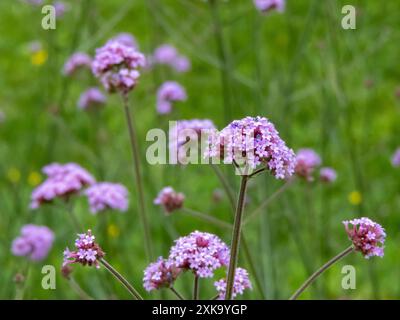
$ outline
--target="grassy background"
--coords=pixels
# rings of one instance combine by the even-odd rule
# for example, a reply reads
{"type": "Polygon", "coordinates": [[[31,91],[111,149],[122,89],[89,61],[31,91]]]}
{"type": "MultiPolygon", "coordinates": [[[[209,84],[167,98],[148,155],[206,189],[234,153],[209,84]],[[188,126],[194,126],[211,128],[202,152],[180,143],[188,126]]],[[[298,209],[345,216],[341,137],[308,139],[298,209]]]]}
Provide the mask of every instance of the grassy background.
{"type": "MultiPolygon", "coordinates": [[[[136,209],[136,192],[133,178],[128,137],[120,101],[117,96],[110,96],[106,108],[96,116],[79,111],[75,105],[80,93],[96,82],[88,72],[70,80],[61,75],[62,64],[73,51],[80,50],[91,54],[109,38],[122,31],[134,33],[143,52],[148,53],[161,43],[171,43],[192,60],[192,71],[179,75],[167,68],[157,68],[150,72],[143,72],[140,84],[131,95],[144,158],[146,146],[145,135],[150,128],[167,128],[168,120],[199,118],[210,118],[220,129],[233,119],[251,115],[262,115],[274,122],[282,137],[291,148],[311,147],[321,154],[324,165],[334,167],[338,172],[338,181],[331,186],[298,182],[270,205],[263,215],[247,225],[244,230],[260,281],[260,289],[252,276],[254,290],[246,293],[245,298],[285,299],[324,261],[349,245],[341,220],[366,215],[386,227],[388,235],[384,258],[364,259],[356,253],[335,265],[302,298],[359,298],[400,298],[399,239],[399,171],[391,167],[390,158],[398,144],[400,103],[395,94],[400,75],[398,66],[400,31],[398,27],[400,4],[395,1],[351,1],[358,8],[357,30],[342,30],[341,25],[341,7],[349,1],[317,0],[288,1],[285,14],[260,15],[250,0],[219,1],[219,12],[228,59],[226,64],[221,63],[217,49],[210,5],[199,0],[105,1],[101,0],[69,1],[70,9],[52,32],[42,30],[40,8],[28,5],[21,1],[3,0],[0,4],[0,109],[6,116],[0,127],[0,298],[14,299],[16,288],[13,279],[17,271],[28,275],[24,298],[39,299],[66,299],[79,298],[67,281],[57,274],[57,290],[43,290],[41,284],[41,265],[52,264],[59,270],[63,249],[73,244],[75,233],[62,203],[44,207],[33,213],[28,208],[30,193],[39,180],[40,168],[51,162],[77,162],[94,174],[97,179],[124,183],[131,192],[130,210],[125,214],[114,213],[104,216],[94,216],[89,213],[85,198],[77,198],[74,204],[79,219],[94,230],[111,263],[139,288],[147,298],[172,298],[169,292],[147,295],[141,287],[142,273],[147,264],[143,247],[141,226],[136,209]],[[48,259],[40,263],[31,263],[10,254],[10,245],[22,226],[28,222],[48,225],[57,235],[48,259]],[[155,91],[164,80],[177,80],[186,87],[190,99],[176,107],[173,114],[162,118],[155,113],[155,91]],[[357,272],[357,290],[341,289],[341,268],[347,264],[355,265],[357,272]],[[28,43],[35,40],[41,41],[49,58],[41,65],[32,65],[32,56],[27,49],[28,43]],[[349,194],[355,191],[361,194],[362,200],[357,206],[348,201],[349,194]],[[225,96],[221,84],[221,72],[228,78],[225,96]]],[[[230,232],[178,212],[167,218],[152,202],[159,189],[168,184],[185,193],[187,207],[209,213],[227,221],[232,218],[226,197],[216,204],[212,199],[213,190],[222,187],[209,166],[146,166],[142,170],[145,177],[147,204],[156,254],[166,256],[174,239],[196,229],[215,233],[229,244],[230,232]]],[[[130,298],[105,270],[75,267],[74,278],[93,298],[130,298]]],[[[249,189],[248,213],[283,184],[264,174],[249,189]]],[[[191,290],[192,278],[187,274],[177,281],[177,288],[187,296],[191,290]]],[[[201,298],[214,296],[212,279],[201,281],[201,298]]],[[[235,189],[239,182],[231,168],[223,168],[235,189]]],[[[245,258],[240,256],[240,266],[248,267],[245,258]]]]}

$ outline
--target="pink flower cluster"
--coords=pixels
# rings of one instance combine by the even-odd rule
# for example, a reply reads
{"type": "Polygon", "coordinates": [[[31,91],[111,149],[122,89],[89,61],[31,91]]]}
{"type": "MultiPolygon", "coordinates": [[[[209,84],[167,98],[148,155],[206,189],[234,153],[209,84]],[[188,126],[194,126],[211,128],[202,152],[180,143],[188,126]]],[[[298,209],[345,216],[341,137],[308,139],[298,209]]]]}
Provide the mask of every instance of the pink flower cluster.
{"type": "Polygon", "coordinates": [[[392,158],[392,165],[395,167],[400,167],[400,148],[398,148],[395,152],[392,158]]]}
{"type": "Polygon", "coordinates": [[[323,182],[330,183],[334,182],[337,178],[337,174],[335,170],[333,168],[327,167],[325,167],[320,169],[320,180],[323,182]]]}
{"type": "Polygon", "coordinates": [[[317,153],[313,150],[308,148],[303,148],[305,149],[300,149],[297,153],[296,158],[296,162],[295,171],[298,176],[304,178],[308,181],[313,181],[313,177],[312,175],[316,167],[317,167],[322,164],[321,163],[321,159],[317,153]]]}
{"type": "Polygon", "coordinates": [[[67,248],[64,252],[63,268],[71,264],[75,263],[79,263],[85,266],[94,266],[99,269],[99,261],[105,254],[100,247],[95,241],[95,236],[92,235],[91,230],[88,230],[87,233],[79,234],[75,242],[75,246],[76,250],[72,251],[67,248]]]}
{"type": "Polygon", "coordinates": [[[128,197],[128,191],[123,185],[115,183],[105,182],[101,182],[93,185],[84,191],[87,197],[89,202],[91,212],[94,214],[109,209],[113,209],[118,210],[123,212],[127,210],[129,202],[128,197]]]}
{"type": "MultiPolygon", "coordinates": [[[[243,294],[244,290],[247,289],[252,289],[252,285],[250,281],[248,271],[242,268],[236,268],[235,272],[235,276],[234,280],[232,297],[233,299],[239,294],[243,294]]],[[[214,285],[219,295],[218,299],[221,300],[225,299],[226,289],[226,279],[222,279],[220,280],[215,282],[214,285]]]]}
{"type": "Polygon", "coordinates": [[[263,117],[247,117],[240,120],[236,120],[232,122],[221,131],[210,135],[209,140],[210,145],[205,154],[206,157],[219,157],[223,159],[224,163],[231,163],[235,162],[239,165],[244,165],[254,169],[259,165],[265,165],[277,179],[284,179],[290,177],[294,172],[296,160],[293,150],[287,147],[285,143],[280,137],[278,132],[270,121],[263,117]]]}
{"type": "Polygon", "coordinates": [[[42,204],[52,202],[56,197],[62,198],[67,200],[69,196],[77,193],[87,186],[95,183],[95,179],[84,169],[75,163],[70,163],[64,164],[54,163],[44,167],[42,171],[47,175],[47,179],[32,192],[30,205],[31,209],[36,209],[42,204]]]}
{"type": "Polygon", "coordinates": [[[257,9],[264,13],[274,9],[278,11],[279,12],[283,12],[285,8],[285,0],[254,0],[254,3],[257,9]]]}
{"type": "Polygon", "coordinates": [[[80,97],[78,102],[78,106],[80,109],[89,110],[96,107],[104,105],[106,101],[106,98],[104,94],[96,87],[92,87],[82,93],[80,97]]]}
{"type": "Polygon", "coordinates": [[[181,272],[181,269],[178,268],[168,260],[159,257],[157,261],[151,264],[145,269],[144,274],[143,282],[144,288],[148,291],[157,290],[161,288],[168,288],[172,286],[178,276],[181,272]]]}
{"type": "Polygon", "coordinates": [[[365,217],[348,221],[343,221],[347,233],[350,239],[353,243],[355,250],[361,252],[365,258],[376,256],[383,257],[384,253],[384,249],[383,245],[385,241],[386,235],[384,228],[380,225],[365,217]]]}
{"type": "Polygon", "coordinates": [[[187,99],[187,95],[185,89],[178,83],[174,81],[168,81],[163,83],[158,90],[157,95],[157,112],[160,114],[166,114],[171,112],[172,108],[172,102],[180,101],[184,101],[187,99]]]}
{"type": "Polygon", "coordinates": [[[179,193],[175,191],[172,187],[168,186],[169,187],[164,187],[159,193],[157,197],[154,200],[154,204],[159,205],[163,207],[165,212],[169,214],[176,210],[178,210],[182,208],[185,197],[183,193],[179,193]]]}
{"type": "Polygon", "coordinates": [[[102,47],[97,49],[95,57],[92,66],[92,71],[95,76],[100,79],[103,85],[108,92],[113,92],[118,91],[126,93],[134,88],[140,75],[138,68],[145,66],[145,58],[143,54],[137,51],[134,47],[125,45],[120,41],[109,41],[102,47]]]}
{"type": "Polygon", "coordinates": [[[76,71],[83,68],[87,68],[89,69],[91,68],[92,60],[90,56],[85,53],[79,52],[75,52],[77,53],[72,54],[69,58],[64,65],[63,72],[65,75],[69,76],[73,75],[76,71]]]}
{"type": "Polygon", "coordinates": [[[187,236],[177,239],[174,246],[170,250],[169,261],[175,265],[178,268],[185,270],[190,270],[197,276],[203,278],[212,277],[215,269],[228,265],[230,251],[228,247],[221,239],[214,235],[209,233],[195,231],[187,236]]]}
{"type": "Polygon", "coordinates": [[[54,234],[48,227],[44,226],[40,226],[31,224],[27,224],[21,228],[21,235],[15,239],[12,243],[11,249],[13,254],[17,256],[26,256],[30,259],[34,261],[38,261],[42,260],[46,258],[52,246],[54,239],[54,234]]]}
{"type": "Polygon", "coordinates": [[[176,71],[181,73],[189,71],[191,67],[191,64],[188,58],[178,53],[177,49],[171,45],[167,44],[164,44],[156,48],[151,59],[152,64],[157,64],[168,65],[175,69],[176,71]]]}

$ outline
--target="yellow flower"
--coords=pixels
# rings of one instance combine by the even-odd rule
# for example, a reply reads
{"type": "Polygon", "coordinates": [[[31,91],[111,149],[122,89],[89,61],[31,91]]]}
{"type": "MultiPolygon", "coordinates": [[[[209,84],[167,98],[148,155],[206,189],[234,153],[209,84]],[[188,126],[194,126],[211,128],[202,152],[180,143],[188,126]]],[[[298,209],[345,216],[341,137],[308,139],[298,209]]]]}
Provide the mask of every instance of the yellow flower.
{"type": "Polygon", "coordinates": [[[46,61],[48,57],[48,54],[46,50],[41,49],[33,53],[31,57],[31,63],[36,66],[40,66],[44,64],[46,61]]]}
{"type": "Polygon", "coordinates": [[[349,202],[353,205],[359,205],[362,201],[362,196],[360,192],[358,191],[354,191],[350,193],[348,197],[349,202]]]}
{"type": "Polygon", "coordinates": [[[42,180],[41,174],[35,171],[31,171],[28,177],[28,184],[33,187],[37,186],[42,180]]]}
{"type": "Polygon", "coordinates": [[[110,224],[107,229],[108,234],[110,237],[115,238],[119,236],[120,232],[119,228],[114,224],[110,224]]]}
{"type": "Polygon", "coordinates": [[[7,172],[7,177],[10,182],[14,184],[18,183],[20,181],[21,175],[20,171],[16,168],[15,167],[11,167],[7,172]]]}

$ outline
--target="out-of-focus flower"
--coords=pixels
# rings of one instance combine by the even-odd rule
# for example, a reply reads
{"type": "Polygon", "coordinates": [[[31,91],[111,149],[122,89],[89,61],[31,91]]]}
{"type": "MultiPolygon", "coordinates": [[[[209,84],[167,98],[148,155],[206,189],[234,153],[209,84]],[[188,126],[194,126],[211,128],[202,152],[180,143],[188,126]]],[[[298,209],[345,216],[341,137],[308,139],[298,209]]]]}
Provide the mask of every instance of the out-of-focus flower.
{"type": "Polygon", "coordinates": [[[31,224],[27,224],[21,228],[21,235],[14,240],[11,247],[12,253],[16,256],[24,256],[28,257],[31,261],[40,261],[46,258],[52,246],[54,239],[54,234],[48,227],[44,226],[40,226],[31,224]]]}
{"type": "Polygon", "coordinates": [[[56,17],[58,18],[62,18],[67,11],[69,10],[69,6],[67,5],[62,1],[55,1],[53,4],[53,5],[55,9],[56,17]]]}
{"type": "Polygon", "coordinates": [[[49,177],[33,191],[31,197],[31,203],[30,205],[31,209],[36,209],[42,204],[52,202],[55,198],[59,197],[67,200],[72,195],[77,193],[87,186],[94,184],[95,180],[85,169],[74,163],[62,164],[54,163],[44,167],[42,171],[49,177]]]}
{"type": "Polygon", "coordinates": [[[172,108],[172,103],[178,101],[185,101],[187,98],[186,90],[178,83],[174,81],[167,81],[162,84],[158,90],[157,95],[157,112],[160,114],[166,114],[171,112],[172,108]]]}
{"type": "Polygon", "coordinates": [[[145,56],[141,53],[131,46],[127,46],[119,41],[108,41],[103,47],[96,49],[96,54],[92,66],[92,72],[102,83],[108,92],[114,92],[119,91],[126,94],[136,86],[140,74],[138,69],[145,66],[145,56]]]}
{"type": "MultiPolygon", "coordinates": [[[[235,275],[233,287],[232,298],[235,298],[238,294],[242,295],[245,289],[252,289],[252,285],[250,281],[248,271],[242,268],[236,268],[235,273],[235,275]]],[[[222,301],[225,297],[226,289],[226,279],[222,279],[220,280],[215,282],[214,285],[219,295],[218,299],[222,301]]]]}
{"type": "Polygon", "coordinates": [[[167,288],[171,287],[181,271],[181,269],[177,268],[174,264],[167,260],[159,257],[157,261],[149,265],[144,271],[143,286],[148,291],[157,290],[161,288],[167,288]]]}
{"type": "Polygon", "coordinates": [[[105,182],[101,182],[103,183],[98,183],[91,186],[85,190],[85,194],[89,200],[90,209],[93,214],[110,209],[119,211],[124,212],[128,209],[129,200],[128,199],[128,191],[123,185],[115,183],[105,182]]]}
{"type": "Polygon", "coordinates": [[[328,183],[332,183],[333,182],[337,179],[337,175],[336,171],[332,168],[328,167],[325,167],[320,169],[320,177],[321,181],[328,183]]]}
{"type": "Polygon", "coordinates": [[[312,175],[316,167],[320,165],[321,164],[321,160],[319,156],[313,149],[305,148],[299,150],[296,155],[296,160],[295,173],[300,177],[304,178],[308,181],[313,181],[313,178],[314,179],[312,175]]]}
{"type": "Polygon", "coordinates": [[[87,233],[79,234],[75,242],[75,251],[70,251],[67,247],[64,252],[64,256],[63,267],[75,263],[79,263],[85,266],[94,266],[99,269],[99,261],[105,254],[100,247],[95,241],[95,236],[91,234],[91,230],[88,230],[87,233]]]}
{"type": "Polygon", "coordinates": [[[398,148],[395,152],[392,158],[392,165],[395,167],[400,167],[400,148],[398,148]]]}
{"type": "Polygon", "coordinates": [[[169,144],[170,154],[176,155],[178,163],[182,164],[186,164],[187,156],[187,150],[190,148],[192,152],[196,152],[199,150],[193,150],[194,147],[200,147],[202,143],[207,142],[207,138],[212,132],[216,130],[214,123],[208,119],[194,119],[190,120],[181,120],[177,121],[175,125],[170,128],[169,135],[169,144]],[[202,138],[205,140],[204,142],[202,138]]]}
{"type": "Polygon", "coordinates": [[[86,110],[90,110],[97,107],[102,106],[106,103],[106,98],[104,94],[96,87],[91,87],[82,93],[78,101],[78,108],[86,110]]]}
{"type": "Polygon", "coordinates": [[[90,69],[92,64],[92,60],[90,56],[85,53],[79,52],[75,52],[77,53],[72,54],[65,63],[63,69],[63,73],[68,76],[70,76],[74,74],[77,70],[84,68],[88,68],[90,69]]]}
{"type": "Polygon", "coordinates": [[[69,265],[65,265],[61,267],[61,275],[65,278],[69,280],[70,278],[71,273],[73,272],[73,268],[69,265]]]}
{"type": "Polygon", "coordinates": [[[135,38],[131,33],[123,32],[116,35],[116,36],[110,39],[110,41],[116,41],[122,43],[123,45],[132,47],[136,49],[139,49],[138,44],[135,38]]]}
{"type": "Polygon", "coordinates": [[[10,182],[14,184],[18,183],[20,181],[21,177],[21,173],[17,168],[13,167],[12,167],[8,169],[7,173],[7,177],[10,182]]]}
{"type": "Polygon", "coordinates": [[[177,49],[173,46],[168,44],[164,44],[156,48],[151,59],[152,64],[168,65],[173,68],[178,72],[186,72],[190,70],[191,66],[190,60],[186,57],[180,54],[177,49]]]}
{"type": "Polygon", "coordinates": [[[179,193],[175,191],[172,187],[168,186],[169,187],[165,187],[159,192],[158,197],[154,199],[154,204],[162,206],[164,208],[165,212],[169,214],[176,210],[178,210],[182,208],[185,197],[183,193],[179,193]]]}
{"type": "Polygon", "coordinates": [[[366,217],[361,218],[348,221],[343,221],[347,233],[350,239],[353,243],[355,250],[361,252],[365,258],[376,256],[383,257],[384,253],[384,248],[383,246],[385,241],[386,235],[384,228],[382,226],[366,217]]]}
{"type": "Polygon", "coordinates": [[[271,122],[267,119],[263,117],[247,117],[240,120],[236,120],[232,122],[220,132],[210,135],[209,142],[209,149],[205,151],[205,156],[210,158],[215,157],[220,157],[226,163],[236,163],[240,165],[248,166],[254,169],[259,165],[263,165],[278,179],[283,179],[288,178],[293,174],[296,161],[294,151],[287,147],[284,141],[280,138],[279,133],[271,122]]]}
{"type": "Polygon", "coordinates": [[[203,278],[212,277],[215,270],[223,266],[227,266],[229,262],[229,248],[221,239],[214,235],[209,233],[195,231],[187,236],[177,239],[174,246],[170,249],[169,261],[184,270],[190,270],[197,276],[203,278]]]}
{"type": "Polygon", "coordinates": [[[283,12],[285,8],[285,0],[253,0],[255,5],[257,9],[264,13],[274,9],[278,11],[279,12],[283,12]]]}
{"type": "Polygon", "coordinates": [[[360,192],[358,191],[353,191],[349,194],[348,198],[349,202],[353,205],[357,205],[361,204],[362,200],[362,196],[360,192]]]}
{"type": "Polygon", "coordinates": [[[119,236],[120,232],[120,231],[117,225],[113,224],[111,224],[107,227],[107,231],[108,235],[112,238],[115,238],[119,236]]]}
{"type": "Polygon", "coordinates": [[[37,186],[42,181],[42,177],[41,177],[40,173],[36,172],[37,171],[32,171],[28,176],[28,184],[33,187],[37,186]]]}
{"type": "Polygon", "coordinates": [[[47,61],[48,55],[47,51],[43,49],[41,49],[37,51],[32,53],[31,58],[31,63],[36,66],[40,66],[44,64],[47,61]]]}
{"type": "Polygon", "coordinates": [[[223,191],[220,189],[215,189],[212,194],[212,198],[213,202],[218,203],[223,199],[223,191]]]}

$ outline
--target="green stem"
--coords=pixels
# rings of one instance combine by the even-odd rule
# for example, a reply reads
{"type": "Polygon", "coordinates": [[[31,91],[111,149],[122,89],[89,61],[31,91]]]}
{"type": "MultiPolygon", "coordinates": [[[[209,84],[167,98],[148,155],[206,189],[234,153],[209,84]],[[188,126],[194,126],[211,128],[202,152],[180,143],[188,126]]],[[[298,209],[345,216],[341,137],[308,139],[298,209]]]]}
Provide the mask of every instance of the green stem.
{"type": "Polygon", "coordinates": [[[221,220],[209,215],[208,215],[185,207],[181,209],[181,211],[191,216],[204,220],[220,227],[225,228],[231,229],[232,227],[232,225],[231,224],[221,220]]]}
{"type": "Polygon", "coordinates": [[[84,230],[83,226],[82,225],[79,221],[75,214],[74,210],[73,209],[73,203],[70,199],[69,202],[71,203],[67,203],[68,210],[67,208],[67,210],[72,223],[74,227],[76,232],[83,232],[84,230]]]}
{"type": "Polygon", "coordinates": [[[289,300],[296,300],[303,291],[309,286],[325,271],[331,266],[335,263],[354,251],[354,247],[350,246],[339,254],[338,255],[334,257],[326,263],[307,279],[295,293],[291,296],[289,300]]]}
{"type": "Polygon", "coordinates": [[[193,300],[198,300],[199,298],[199,278],[196,274],[194,278],[193,295],[193,300]]]}
{"type": "Polygon", "coordinates": [[[235,205],[236,207],[235,200],[235,196],[229,183],[223,173],[217,165],[211,164],[211,166],[221,183],[228,198],[233,211],[235,210],[235,205]]]}
{"type": "Polygon", "coordinates": [[[139,213],[144,231],[145,245],[146,254],[148,259],[151,260],[153,256],[152,251],[152,247],[149,224],[148,223],[145,205],[145,199],[143,186],[142,182],[139,151],[138,142],[134,123],[131,116],[127,94],[122,94],[123,101],[125,114],[129,133],[131,148],[133,159],[135,177],[135,181],[137,188],[139,211],[139,213]]]}
{"type": "Polygon", "coordinates": [[[68,279],[69,283],[71,287],[78,295],[82,300],[94,300],[91,296],[84,291],[75,280],[71,277],[72,278],[68,279]]]}
{"type": "Polygon", "coordinates": [[[136,289],[116,270],[104,259],[100,259],[100,263],[120,282],[130,293],[132,296],[138,300],[143,300],[143,299],[136,289]]]}
{"type": "Polygon", "coordinates": [[[228,270],[227,283],[226,291],[225,300],[231,300],[232,298],[235,272],[238,260],[239,249],[240,245],[241,225],[246,194],[247,184],[249,177],[247,176],[242,176],[239,194],[236,209],[233,228],[231,246],[231,250],[229,266],[228,270]]]}
{"type": "Polygon", "coordinates": [[[170,286],[170,290],[177,296],[179,300],[185,300],[185,299],[175,288],[171,287],[170,286]]]}

